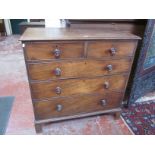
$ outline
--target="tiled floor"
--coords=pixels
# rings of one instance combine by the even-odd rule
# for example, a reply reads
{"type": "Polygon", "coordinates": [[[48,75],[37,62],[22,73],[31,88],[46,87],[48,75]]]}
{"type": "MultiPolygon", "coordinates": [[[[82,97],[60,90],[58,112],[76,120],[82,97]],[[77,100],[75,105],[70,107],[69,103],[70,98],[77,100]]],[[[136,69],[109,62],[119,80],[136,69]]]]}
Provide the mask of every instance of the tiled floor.
{"type": "MultiPolygon", "coordinates": [[[[15,96],[15,100],[13,106],[6,134],[36,134],[33,123],[34,119],[33,112],[28,83],[24,61],[23,53],[22,49],[21,44],[18,40],[20,36],[12,36],[5,38],[0,38],[0,96],[15,96]]],[[[94,135],[98,134],[102,135],[107,134],[114,134],[112,135],[121,134],[119,135],[126,134],[132,134],[124,123],[122,119],[114,120],[114,117],[110,115],[101,115],[103,116],[98,116],[86,118],[67,121],[64,121],[57,123],[48,124],[43,126],[43,134],[86,134],[90,135],[90,134],[94,135]]]]}

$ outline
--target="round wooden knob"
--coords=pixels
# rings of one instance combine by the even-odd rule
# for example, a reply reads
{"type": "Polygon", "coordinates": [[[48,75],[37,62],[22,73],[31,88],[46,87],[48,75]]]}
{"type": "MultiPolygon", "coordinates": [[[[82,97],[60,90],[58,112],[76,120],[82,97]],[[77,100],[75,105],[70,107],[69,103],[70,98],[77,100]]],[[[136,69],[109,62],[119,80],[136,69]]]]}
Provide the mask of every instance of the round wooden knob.
{"type": "Polygon", "coordinates": [[[61,54],[61,51],[60,50],[56,48],[53,52],[55,57],[55,58],[59,58],[61,54]]]}
{"type": "Polygon", "coordinates": [[[116,53],[117,49],[113,47],[113,48],[110,49],[110,52],[113,57],[116,53]]]}
{"type": "Polygon", "coordinates": [[[107,65],[107,69],[108,71],[112,71],[113,70],[113,66],[110,64],[111,65],[107,65]]]}
{"type": "Polygon", "coordinates": [[[56,76],[60,76],[61,74],[61,69],[60,68],[56,68],[55,70],[55,74],[56,76]]]}
{"type": "Polygon", "coordinates": [[[104,85],[104,86],[107,90],[109,87],[109,82],[105,82],[104,85]]]}
{"type": "Polygon", "coordinates": [[[106,100],[101,100],[101,105],[104,106],[107,104],[106,100]]]}
{"type": "Polygon", "coordinates": [[[59,104],[56,106],[56,110],[59,112],[62,111],[63,107],[61,104],[59,104]]]}
{"type": "Polygon", "coordinates": [[[55,91],[57,95],[58,94],[61,94],[61,88],[60,87],[56,87],[55,91]]]}

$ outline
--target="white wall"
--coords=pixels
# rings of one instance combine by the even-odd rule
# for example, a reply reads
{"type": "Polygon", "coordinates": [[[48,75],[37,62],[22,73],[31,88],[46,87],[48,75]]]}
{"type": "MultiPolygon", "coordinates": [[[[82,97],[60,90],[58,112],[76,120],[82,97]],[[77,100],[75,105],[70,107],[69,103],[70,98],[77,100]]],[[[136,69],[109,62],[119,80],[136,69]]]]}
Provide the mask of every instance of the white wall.
{"type": "Polygon", "coordinates": [[[66,23],[65,20],[59,19],[45,19],[45,27],[59,27],[57,28],[62,27],[66,27],[66,23]]]}
{"type": "Polygon", "coordinates": [[[11,35],[12,34],[12,30],[10,20],[8,19],[4,19],[4,23],[7,35],[11,35]]]}

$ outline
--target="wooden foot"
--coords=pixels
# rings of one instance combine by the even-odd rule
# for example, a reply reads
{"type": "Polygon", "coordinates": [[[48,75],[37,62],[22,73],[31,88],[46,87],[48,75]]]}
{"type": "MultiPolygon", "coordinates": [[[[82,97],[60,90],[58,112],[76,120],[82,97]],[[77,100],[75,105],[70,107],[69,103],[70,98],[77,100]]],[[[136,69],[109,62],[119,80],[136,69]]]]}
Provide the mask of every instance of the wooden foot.
{"type": "Polygon", "coordinates": [[[35,127],[36,133],[41,133],[42,131],[42,125],[40,124],[35,124],[35,127]]]}
{"type": "Polygon", "coordinates": [[[115,114],[114,112],[114,117],[115,119],[119,119],[120,117],[121,112],[116,112],[115,114]]]}

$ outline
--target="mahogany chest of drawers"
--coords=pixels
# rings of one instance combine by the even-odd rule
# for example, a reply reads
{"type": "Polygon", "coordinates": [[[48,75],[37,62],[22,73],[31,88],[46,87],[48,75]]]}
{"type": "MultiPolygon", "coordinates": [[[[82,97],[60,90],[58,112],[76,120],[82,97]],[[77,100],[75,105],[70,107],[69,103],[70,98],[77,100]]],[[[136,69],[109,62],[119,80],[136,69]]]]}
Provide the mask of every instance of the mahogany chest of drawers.
{"type": "Polygon", "coordinates": [[[40,133],[42,124],[49,122],[53,122],[57,121],[94,115],[106,113],[111,113],[118,116],[121,110],[121,105],[129,76],[137,44],[139,37],[132,34],[128,34],[121,32],[105,32],[101,29],[90,29],[56,28],[28,28],[20,39],[23,43],[24,53],[28,76],[32,99],[35,118],[35,123],[36,131],[40,133]]]}

